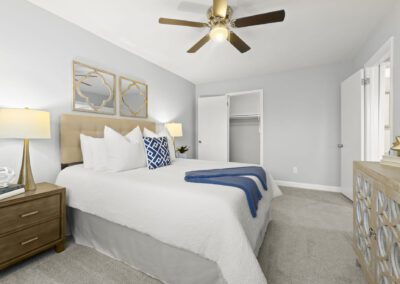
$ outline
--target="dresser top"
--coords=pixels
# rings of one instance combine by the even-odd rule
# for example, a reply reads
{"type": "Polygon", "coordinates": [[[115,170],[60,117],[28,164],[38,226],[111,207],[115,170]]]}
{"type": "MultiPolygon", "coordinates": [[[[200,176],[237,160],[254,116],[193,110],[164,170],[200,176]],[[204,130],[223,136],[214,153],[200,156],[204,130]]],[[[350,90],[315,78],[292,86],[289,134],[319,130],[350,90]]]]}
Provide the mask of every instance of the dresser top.
{"type": "Polygon", "coordinates": [[[354,167],[357,168],[362,169],[366,171],[380,181],[384,183],[389,182],[396,184],[400,187],[400,167],[395,167],[391,166],[383,165],[378,162],[364,162],[356,161],[358,162],[354,162],[354,167]]]}
{"type": "Polygon", "coordinates": [[[30,191],[25,191],[25,192],[2,200],[0,200],[0,207],[6,206],[11,204],[16,203],[22,202],[42,197],[49,195],[55,194],[60,191],[64,190],[64,188],[50,183],[40,183],[36,184],[36,190],[30,191]]]}

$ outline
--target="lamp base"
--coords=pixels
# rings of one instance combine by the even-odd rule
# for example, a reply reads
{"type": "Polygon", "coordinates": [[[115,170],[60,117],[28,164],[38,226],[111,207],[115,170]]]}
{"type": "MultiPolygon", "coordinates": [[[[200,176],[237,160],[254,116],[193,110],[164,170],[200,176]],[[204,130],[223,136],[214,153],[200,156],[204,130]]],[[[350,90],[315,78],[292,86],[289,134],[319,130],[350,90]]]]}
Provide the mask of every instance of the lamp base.
{"type": "Polygon", "coordinates": [[[173,154],[169,153],[172,155],[174,155],[175,158],[177,155],[176,150],[176,146],[175,137],[172,137],[173,141],[174,154],[173,152],[173,154]]]}
{"type": "Polygon", "coordinates": [[[28,139],[24,139],[23,155],[20,173],[18,181],[18,184],[23,184],[25,188],[25,191],[32,191],[36,189],[36,184],[35,184],[31,169],[30,161],[29,148],[29,141],[28,139]]]}

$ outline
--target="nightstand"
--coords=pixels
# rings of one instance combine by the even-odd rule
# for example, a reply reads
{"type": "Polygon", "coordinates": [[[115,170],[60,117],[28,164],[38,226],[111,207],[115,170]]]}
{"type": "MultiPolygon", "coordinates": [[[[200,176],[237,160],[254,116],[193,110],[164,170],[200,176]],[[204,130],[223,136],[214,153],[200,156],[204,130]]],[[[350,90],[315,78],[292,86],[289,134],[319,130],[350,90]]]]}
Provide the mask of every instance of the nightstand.
{"type": "Polygon", "coordinates": [[[64,231],[66,215],[65,196],[65,188],[48,183],[39,183],[35,191],[29,191],[0,201],[0,270],[43,251],[53,247],[57,253],[64,251],[64,231]]]}

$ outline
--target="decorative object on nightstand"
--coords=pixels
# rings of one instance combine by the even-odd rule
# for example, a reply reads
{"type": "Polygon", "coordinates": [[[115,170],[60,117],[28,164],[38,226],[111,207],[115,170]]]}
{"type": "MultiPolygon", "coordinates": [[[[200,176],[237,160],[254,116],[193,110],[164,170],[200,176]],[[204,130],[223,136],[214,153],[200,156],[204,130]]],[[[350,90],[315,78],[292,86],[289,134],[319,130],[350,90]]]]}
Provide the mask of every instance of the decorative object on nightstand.
{"type": "Polygon", "coordinates": [[[15,184],[10,184],[6,187],[0,188],[0,200],[8,198],[13,196],[18,195],[25,192],[24,186],[23,185],[15,184]]]}
{"type": "Polygon", "coordinates": [[[391,150],[397,154],[398,155],[384,155],[380,164],[395,167],[400,167],[400,136],[398,136],[393,144],[391,148],[391,150]]]}
{"type": "Polygon", "coordinates": [[[55,185],[47,183],[38,183],[36,191],[28,191],[16,196],[11,197],[0,201],[0,270],[50,248],[54,248],[56,252],[62,252],[64,249],[64,234],[66,210],[65,201],[65,188],[55,185]]]}
{"type": "Polygon", "coordinates": [[[181,123],[166,123],[165,126],[172,137],[173,139],[174,144],[174,148],[176,148],[175,145],[175,138],[183,136],[182,125],[181,123]]]}
{"type": "Polygon", "coordinates": [[[23,139],[24,141],[23,155],[20,173],[18,181],[18,184],[23,184],[27,191],[36,189],[36,185],[33,178],[30,162],[29,147],[29,139],[51,139],[50,130],[50,116],[49,112],[30,109],[26,108],[24,109],[0,109],[0,138],[23,139]]]}
{"type": "Polygon", "coordinates": [[[187,146],[181,146],[176,149],[177,153],[177,157],[179,158],[183,158],[185,159],[187,158],[187,154],[186,154],[189,150],[190,148],[187,146]]]}
{"type": "Polygon", "coordinates": [[[400,136],[399,136],[395,138],[397,139],[396,140],[393,144],[391,150],[395,151],[396,152],[398,157],[400,157],[400,136]]]}
{"type": "Polygon", "coordinates": [[[14,179],[15,175],[14,169],[13,171],[12,169],[5,167],[0,167],[0,188],[3,188],[8,187],[9,183],[14,179]]]}

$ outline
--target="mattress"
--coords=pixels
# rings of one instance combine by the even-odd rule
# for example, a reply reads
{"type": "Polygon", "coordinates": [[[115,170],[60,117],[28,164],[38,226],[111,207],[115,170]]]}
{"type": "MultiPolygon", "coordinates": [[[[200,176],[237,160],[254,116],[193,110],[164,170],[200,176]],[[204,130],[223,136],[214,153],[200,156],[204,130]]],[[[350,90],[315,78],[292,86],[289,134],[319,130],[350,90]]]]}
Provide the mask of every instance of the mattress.
{"type": "MultiPolygon", "coordinates": [[[[263,197],[259,204],[256,219],[251,216],[243,191],[234,188],[216,185],[194,184],[185,182],[183,178],[186,171],[228,167],[243,166],[243,164],[210,162],[195,160],[177,159],[173,165],[155,170],[150,170],[143,168],[130,171],[115,173],[97,172],[86,169],[81,165],[70,167],[62,171],[57,178],[57,184],[67,187],[67,202],[69,207],[73,208],[127,228],[148,236],[165,244],[196,254],[217,264],[225,283],[266,283],[266,279],[256,259],[256,255],[260,245],[260,236],[263,236],[269,216],[270,203],[273,195],[279,195],[279,190],[271,176],[267,176],[269,191],[261,190],[263,197]]],[[[257,184],[262,187],[258,179],[253,178],[257,184]]]]}

